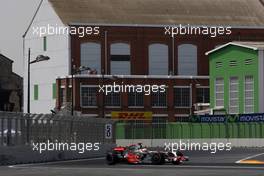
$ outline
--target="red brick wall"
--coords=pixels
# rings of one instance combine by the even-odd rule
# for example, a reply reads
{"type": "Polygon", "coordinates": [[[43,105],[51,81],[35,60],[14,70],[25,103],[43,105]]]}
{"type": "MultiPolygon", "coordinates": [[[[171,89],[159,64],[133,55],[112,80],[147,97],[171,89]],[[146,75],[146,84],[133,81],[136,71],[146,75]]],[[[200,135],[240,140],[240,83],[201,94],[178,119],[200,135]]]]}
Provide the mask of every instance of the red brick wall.
{"type": "Polygon", "coordinates": [[[187,43],[196,45],[198,51],[197,55],[198,69],[198,75],[209,75],[209,67],[208,56],[205,56],[205,52],[211,50],[217,45],[226,43],[232,41],[236,41],[240,40],[247,41],[264,41],[264,30],[258,29],[232,29],[232,34],[213,38],[208,36],[202,35],[185,35],[177,36],[173,39],[167,35],[164,35],[165,30],[162,28],[152,27],[104,27],[100,26],[100,34],[96,36],[95,35],[91,35],[81,38],[76,35],[71,37],[71,56],[75,65],[80,67],[80,44],[84,42],[92,41],[101,43],[101,48],[102,52],[101,57],[102,69],[104,69],[105,57],[105,31],[107,31],[107,55],[108,53],[107,62],[107,74],[111,73],[110,72],[110,44],[117,42],[125,42],[130,44],[131,50],[131,71],[132,75],[144,75],[148,74],[148,48],[149,44],[154,43],[161,43],[169,45],[169,71],[172,71],[172,58],[172,40],[174,40],[174,57],[175,69],[174,74],[177,75],[177,65],[178,57],[177,48],[179,45],[187,43]]]}
{"type": "MultiPolygon", "coordinates": [[[[173,86],[192,86],[192,100],[193,104],[196,103],[196,91],[195,84],[199,84],[201,86],[209,86],[209,80],[207,79],[149,79],[139,78],[135,79],[127,78],[120,78],[117,80],[115,80],[116,84],[126,84],[130,85],[131,84],[135,85],[139,84],[143,85],[147,84],[154,85],[152,84],[161,85],[165,85],[169,87],[167,90],[167,108],[152,108],[151,103],[151,96],[145,95],[144,98],[144,109],[140,108],[128,108],[128,93],[121,93],[121,108],[105,108],[105,114],[111,114],[111,111],[120,111],[118,110],[127,111],[151,111],[155,114],[168,114],[170,119],[173,120],[174,114],[190,114],[190,108],[175,108],[174,105],[173,86]]],[[[102,84],[102,80],[98,78],[75,78],[74,81],[74,90],[75,104],[74,108],[76,111],[80,111],[85,114],[97,114],[101,115],[102,111],[103,103],[103,93],[98,93],[97,99],[98,105],[97,103],[97,108],[82,108],[80,104],[80,84],[87,85],[98,85],[102,84]]],[[[66,85],[67,83],[71,83],[70,78],[65,79],[58,79],[57,82],[58,85],[66,85]]],[[[103,84],[113,84],[113,80],[105,80],[103,84]]],[[[58,103],[56,104],[60,106],[62,104],[58,103]]],[[[192,113],[195,109],[191,109],[192,113]]],[[[70,91],[70,89],[67,90],[70,91]]]]}
{"type": "MultiPolygon", "coordinates": [[[[130,44],[131,50],[131,71],[132,75],[148,75],[148,48],[149,44],[158,42],[169,45],[169,71],[173,71],[172,40],[174,40],[174,62],[175,64],[174,75],[177,75],[178,47],[181,44],[193,44],[197,46],[198,75],[209,75],[209,65],[208,56],[205,55],[206,52],[212,49],[217,45],[223,44],[232,41],[264,41],[264,30],[258,29],[232,29],[232,34],[228,36],[224,36],[212,38],[207,36],[199,35],[192,35],[178,36],[173,39],[168,36],[164,35],[165,30],[163,28],[145,27],[106,27],[100,26],[100,35],[96,36],[86,36],[82,38],[75,36],[71,36],[71,56],[73,59],[73,64],[79,67],[80,65],[80,43],[85,42],[92,41],[101,43],[101,61],[102,65],[101,68],[104,69],[105,57],[105,47],[107,47],[107,74],[110,74],[110,44],[117,42],[125,42],[130,44]],[[105,46],[105,31],[107,31],[107,46],[105,46]]],[[[174,114],[190,114],[190,108],[174,108],[173,101],[173,86],[188,86],[193,85],[192,89],[193,105],[196,100],[196,90],[194,86],[197,83],[203,86],[209,86],[209,80],[174,79],[121,79],[126,84],[165,84],[169,86],[168,93],[168,104],[167,108],[151,108],[151,96],[145,96],[144,103],[144,111],[151,111],[158,114],[168,114],[170,120],[174,120],[174,114]]],[[[102,94],[98,96],[98,108],[88,108],[82,109],[80,106],[80,83],[85,84],[96,85],[101,82],[97,78],[89,78],[84,79],[75,79],[74,84],[75,110],[80,111],[83,113],[96,114],[101,115],[102,101],[102,94]]],[[[143,109],[128,109],[127,94],[123,93],[121,103],[122,105],[120,109],[105,109],[105,114],[109,114],[114,110],[132,110],[139,111],[143,109]]],[[[58,80],[58,85],[66,84],[65,80],[58,80]]],[[[57,106],[60,106],[60,102],[57,102],[57,106]]],[[[103,83],[107,84],[110,83],[106,81],[103,83]]]]}

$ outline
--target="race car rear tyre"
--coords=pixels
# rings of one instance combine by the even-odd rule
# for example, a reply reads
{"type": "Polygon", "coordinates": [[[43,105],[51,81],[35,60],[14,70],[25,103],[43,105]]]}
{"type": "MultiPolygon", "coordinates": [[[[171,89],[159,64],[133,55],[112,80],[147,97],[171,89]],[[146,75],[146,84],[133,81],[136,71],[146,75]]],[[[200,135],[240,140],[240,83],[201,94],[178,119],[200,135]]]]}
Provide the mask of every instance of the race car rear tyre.
{"type": "Polygon", "coordinates": [[[155,153],[152,155],[151,161],[153,162],[151,163],[155,165],[162,164],[162,157],[160,153],[155,153]]]}
{"type": "Polygon", "coordinates": [[[178,160],[176,161],[172,161],[172,164],[176,165],[180,165],[182,163],[178,160]]]}
{"type": "Polygon", "coordinates": [[[161,164],[165,164],[165,157],[166,159],[165,153],[160,153],[161,157],[160,165],[161,164]]]}
{"type": "Polygon", "coordinates": [[[108,153],[106,157],[106,161],[108,165],[112,165],[116,164],[117,160],[117,159],[116,155],[112,154],[113,153],[108,153]]]}

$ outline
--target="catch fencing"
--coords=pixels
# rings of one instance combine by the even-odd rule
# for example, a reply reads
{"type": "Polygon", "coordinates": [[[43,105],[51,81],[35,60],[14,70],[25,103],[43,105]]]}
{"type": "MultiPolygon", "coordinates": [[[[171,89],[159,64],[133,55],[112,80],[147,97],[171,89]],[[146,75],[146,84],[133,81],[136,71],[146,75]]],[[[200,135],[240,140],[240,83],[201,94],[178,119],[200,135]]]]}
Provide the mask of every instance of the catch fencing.
{"type": "Polygon", "coordinates": [[[7,164],[42,162],[63,160],[96,157],[100,157],[105,155],[106,151],[110,150],[115,144],[115,136],[113,132],[115,129],[115,123],[110,119],[97,118],[81,116],[68,116],[45,114],[28,114],[18,113],[0,112],[0,165],[7,164]],[[86,151],[83,153],[78,153],[78,151],[66,150],[55,150],[51,151],[47,150],[40,154],[33,149],[34,144],[49,143],[74,144],[93,144],[98,143],[100,149],[86,151]]]}
{"type": "Polygon", "coordinates": [[[61,116],[42,114],[32,114],[14,113],[0,112],[0,146],[15,146],[31,144],[33,142],[37,143],[49,141],[55,142],[92,142],[111,143],[115,143],[114,138],[110,139],[105,139],[105,124],[113,124],[112,120],[106,119],[101,119],[89,117],[83,117],[61,116]]]}

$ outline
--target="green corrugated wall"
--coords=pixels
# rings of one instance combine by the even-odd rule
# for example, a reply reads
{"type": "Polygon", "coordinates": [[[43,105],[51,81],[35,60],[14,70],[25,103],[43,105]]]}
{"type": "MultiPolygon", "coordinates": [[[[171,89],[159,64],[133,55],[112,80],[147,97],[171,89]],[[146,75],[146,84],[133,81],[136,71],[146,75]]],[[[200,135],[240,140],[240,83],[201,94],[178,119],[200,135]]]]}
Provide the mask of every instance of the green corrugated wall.
{"type": "Polygon", "coordinates": [[[184,139],[207,138],[264,138],[264,123],[169,123],[160,125],[156,124],[135,124],[117,123],[116,130],[116,135],[117,139],[184,139]]]}

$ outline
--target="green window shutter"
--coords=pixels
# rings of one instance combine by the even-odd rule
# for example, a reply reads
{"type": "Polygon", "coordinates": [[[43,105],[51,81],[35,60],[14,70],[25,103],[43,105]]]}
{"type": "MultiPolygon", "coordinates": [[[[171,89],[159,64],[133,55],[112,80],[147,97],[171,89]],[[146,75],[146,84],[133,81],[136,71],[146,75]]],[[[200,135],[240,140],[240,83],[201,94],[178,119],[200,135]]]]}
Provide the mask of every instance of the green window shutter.
{"type": "Polygon", "coordinates": [[[38,100],[39,96],[39,89],[38,85],[34,85],[34,100],[38,100]]]}
{"type": "Polygon", "coordinates": [[[52,95],[53,99],[56,99],[57,97],[57,87],[56,83],[53,83],[52,87],[53,85],[52,90],[53,90],[52,95]]]}
{"type": "Polygon", "coordinates": [[[47,51],[47,37],[45,35],[43,38],[43,50],[46,51],[47,51]]]}

